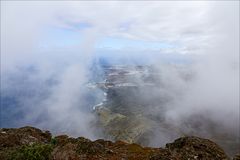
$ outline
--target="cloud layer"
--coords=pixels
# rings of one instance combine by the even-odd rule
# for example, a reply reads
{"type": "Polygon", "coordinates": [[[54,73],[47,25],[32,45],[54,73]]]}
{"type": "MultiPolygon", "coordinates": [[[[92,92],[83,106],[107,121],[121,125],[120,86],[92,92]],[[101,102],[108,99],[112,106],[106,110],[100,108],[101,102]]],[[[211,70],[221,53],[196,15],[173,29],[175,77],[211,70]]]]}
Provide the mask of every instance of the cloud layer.
{"type": "MultiPolygon", "coordinates": [[[[177,125],[196,113],[209,113],[213,119],[229,129],[235,131],[239,129],[239,31],[239,1],[226,2],[202,1],[193,2],[187,1],[181,2],[175,1],[169,2],[159,1],[146,2],[142,1],[120,2],[115,1],[103,2],[94,1],[88,2],[83,1],[79,2],[74,1],[68,2],[26,1],[22,2],[12,1],[1,1],[1,83],[2,87],[1,91],[4,95],[17,90],[23,90],[27,87],[29,82],[36,82],[36,96],[29,96],[29,100],[21,99],[21,103],[26,107],[21,125],[28,123],[52,129],[62,124],[58,131],[71,132],[74,136],[79,134],[89,137],[94,137],[90,125],[93,118],[89,111],[86,111],[85,99],[87,90],[85,86],[90,78],[90,67],[99,48],[95,47],[105,38],[129,40],[126,44],[130,41],[142,41],[148,43],[158,43],[170,46],[165,48],[155,48],[142,51],[145,56],[152,56],[157,68],[160,58],[151,55],[152,49],[155,53],[200,55],[192,68],[197,74],[196,80],[190,84],[183,84],[174,73],[170,75],[167,68],[164,74],[169,84],[173,87],[173,92],[181,90],[182,96],[176,97],[167,113],[166,118],[177,125]],[[81,39],[81,43],[72,46],[56,48],[50,45],[47,49],[41,46],[42,42],[48,44],[49,38],[46,34],[50,28],[74,32],[81,39]],[[31,66],[37,70],[36,74],[26,76],[23,80],[26,84],[22,85],[11,81],[10,75],[22,75],[22,68],[31,66]],[[56,81],[56,85],[46,89],[48,97],[38,98],[40,92],[49,81],[56,81]],[[45,114],[44,121],[38,119],[45,114]]],[[[126,45],[122,45],[120,52],[123,57],[128,56],[139,51],[126,45]]],[[[96,94],[97,99],[101,97],[101,91],[96,94]]],[[[102,50],[109,50],[103,46],[102,50]]]]}

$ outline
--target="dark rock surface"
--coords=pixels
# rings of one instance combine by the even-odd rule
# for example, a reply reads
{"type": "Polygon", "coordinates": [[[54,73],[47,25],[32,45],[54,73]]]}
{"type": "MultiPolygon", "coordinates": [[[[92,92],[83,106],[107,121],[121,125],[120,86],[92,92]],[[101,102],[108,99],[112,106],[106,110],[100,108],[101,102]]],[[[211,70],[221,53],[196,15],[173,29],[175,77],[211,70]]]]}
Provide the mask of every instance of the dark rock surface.
{"type": "MultiPolygon", "coordinates": [[[[97,159],[110,160],[117,160],[130,159],[134,160],[138,159],[142,160],[146,159],[147,160],[189,160],[193,159],[210,160],[220,160],[229,159],[222,149],[215,143],[207,139],[196,137],[183,137],[178,139],[171,143],[166,144],[166,148],[159,148],[143,147],[134,143],[128,143],[121,141],[112,142],[101,139],[94,141],[81,137],[77,138],[73,138],[63,135],[52,137],[50,132],[46,131],[42,131],[36,128],[30,127],[25,127],[17,129],[0,129],[0,159],[3,160],[13,159],[24,160],[38,159],[65,160],[93,160],[97,159]]],[[[239,155],[234,158],[238,159],[239,155]]]]}
{"type": "Polygon", "coordinates": [[[166,144],[166,148],[170,150],[173,154],[175,154],[182,159],[228,159],[226,155],[222,149],[215,143],[207,139],[200,138],[196,137],[184,137],[177,139],[172,143],[166,144]]]}

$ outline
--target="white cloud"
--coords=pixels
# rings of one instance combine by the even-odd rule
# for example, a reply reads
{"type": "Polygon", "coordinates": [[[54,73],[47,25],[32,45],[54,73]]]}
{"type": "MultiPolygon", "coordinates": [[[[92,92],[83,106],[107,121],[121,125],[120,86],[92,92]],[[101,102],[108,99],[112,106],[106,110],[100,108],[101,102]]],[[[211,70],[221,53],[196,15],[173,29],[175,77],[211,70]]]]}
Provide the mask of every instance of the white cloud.
{"type": "MultiPolygon", "coordinates": [[[[223,15],[231,13],[239,16],[237,8],[231,10],[231,6],[237,6],[238,1],[230,2],[218,2],[198,1],[194,2],[188,1],[175,2],[158,1],[146,2],[142,1],[138,2],[121,2],[117,1],[101,2],[94,1],[88,2],[83,1],[79,2],[74,1],[66,2],[51,2],[43,1],[25,2],[3,1],[1,7],[1,22],[2,31],[1,36],[3,44],[3,60],[6,55],[6,60],[21,58],[18,56],[14,56],[8,57],[7,55],[16,53],[22,55],[34,48],[41,33],[48,27],[53,25],[70,29],[74,29],[74,24],[85,22],[93,25],[89,32],[93,32],[95,38],[109,36],[122,37],[134,39],[139,39],[149,41],[160,41],[172,43],[176,42],[182,46],[177,51],[180,53],[197,53],[205,47],[211,45],[211,38],[225,33],[218,30],[218,26],[232,18],[223,15]],[[122,30],[121,27],[125,23],[130,23],[126,29],[122,30]]],[[[236,16],[234,20],[240,20],[236,16]]],[[[240,25],[236,22],[236,27],[240,25]]]]}
{"type": "MultiPolygon", "coordinates": [[[[53,95],[46,101],[51,112],[61,111],[66,112],[70,110],[74,112],[71,120],[71,113],[58,118],[53,125],[66,121],[74,122],[81,119],[76,116],[75,112],[82,115],[81,109],[77,112],[74,103],[74,94],[80,94],[78,91],[86,80],[85,74],[87,66],[92,59],[91,54],[94,50],[95,43],[98,39],[110,36],[128,38],[135,40],[140,40],[178,44],[179,47],[169,48],[162,52],[167,52],[197,54],[207,54],[206,62],[196,69],[199,73],[201,79],[195,83],[194,87],[186,96],[190,95],[184,104],[188,104],[182,111],[189,110],[188,106],[192,109],[193,101],[197,99],[199,86],[203,89],[200,100],[205,101],[204,105],[208,104],[209,96],[216,101],[210,102],[219,104],[216,99],[226,100],[224,104],[233,106],[228,110],[222,106],[222,116],[226,113],[231,113],[235,112],[233,119],[237,117],[235,110],[237,105],[232,104],[236,97],[231,95],[235,93],[238,97],[239,93],[232,83],[239,79],[236,78],[235,71],[230,73],[229,64],[235,61],[239,69],[239,1],[222,2],[204,1],[173,1],[169,2],[163,1],[132,1],[128,2],[112,1],[92,1],[88,2],[84,1],[55,1],[50,2],[44,1],[1,1],[1,71],[7,71],[14,68],[19,65],[37,64],[40,69],[41,76],[46,79],[58,70],[62,71],[60,81],[58,88],[52,90],[53,95]],[[75,53],[71,53],[68,49],[63,50],[65,56],[60,56],[60,52],[50,53],[52,52],[39,53],[38,43],[41,36],[45,29],[53,26],[73,30],[77,32],[81,32],[84,39],[83,43],[75,48],[75,53]],[[81,31],[75,26],[79,23],[87,23],[92,26],[81,31]],[[224,97],[224,89],[230,96],[224,97]],[[76,88],[72,86],[72,79],[76,84],[76,88]],[[57,64],[55,63],[63,62],[68,64],[57,64]],[[219,84],[214,82],[220,78],[219,84]],[[209,79],[213,75],[217,78],[209,79]],[[211,87],[216,88],[214,92],[211,87]],[[221,94],[214,94],[219,91],[221,94]],[[55,103],[51,102],[56,99],[55,103]],[[224,76],[228,76],[225,80],[224,76]]],[[[83,128],[88,126],[88,120],[82,122],[83,128]]],[[[55,114],[51,114],[48,118],[54,118],[55,114]]],[[[71,123],[76,127],[80,123],[71,123]]],[[[177,109],[172,111],[174,113],[179,113],[177,109]]],[[[6,74],[2,72],[1,76],[6,74]]],[[[83,134],[88,134],[82,131],[83,134]]],[[[232,122],[232,120],[226,122],[232,122]]]]}

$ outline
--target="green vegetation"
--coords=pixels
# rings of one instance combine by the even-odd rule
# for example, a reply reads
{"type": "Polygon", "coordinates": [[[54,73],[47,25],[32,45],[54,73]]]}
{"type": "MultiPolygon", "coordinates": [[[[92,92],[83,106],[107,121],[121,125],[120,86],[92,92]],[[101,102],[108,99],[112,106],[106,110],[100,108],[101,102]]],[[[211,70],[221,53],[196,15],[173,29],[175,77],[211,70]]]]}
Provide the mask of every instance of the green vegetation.
{"type": "Polygon", "coordinates": [[[50,159],[50,156],[53,149],[53,146],[49,144],[42,144],[34,143],[36,144],[29,145],[25,145],[16,150],[17,151],[12,152],[9,158],[9,160],[46,160],[50,159]]]}
{"type": "Polygon", "coordinates": [[[50,142],[52,145],[56,145],[57,143],[57,141],[55,137],[52,137],[50,142]]]}

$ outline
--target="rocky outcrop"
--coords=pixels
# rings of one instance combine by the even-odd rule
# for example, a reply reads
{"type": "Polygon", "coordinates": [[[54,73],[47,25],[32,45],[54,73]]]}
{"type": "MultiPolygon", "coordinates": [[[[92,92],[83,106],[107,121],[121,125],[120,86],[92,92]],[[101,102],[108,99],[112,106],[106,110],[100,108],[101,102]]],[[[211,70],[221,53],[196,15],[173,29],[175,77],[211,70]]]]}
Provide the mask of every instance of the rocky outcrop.
{"type": "Polygon", "coordinates": [[[14,128],[9,129],[5,128],[0,129],[0,149],[2,149],[12,147],[17,147],[23,145],[27,145],[35,143],[49,143],[52,137],[50,132],[48,131],[46,131],[44,132],[39,129],[32,127],[27,126],[17,129],[12,129],[14,128]]]}
{"type": "MultiPolygon", "coordinates": [[[[1,160],[10,159],[23,159],[18,153],[26,151],[29,152],[35,152],[36,148],[40,152],[36,154],[45,154],[46,150],[44,150],[49,148],[48,144],[50,144],[52,136],[50,132],[48,131],[42,131],[39,129],[33,127],[25,126],[27,127],[17,128],[19,129],[13,128],[4,128],[0,129],[0,158],[1,160]],[[26,146],[31,146],[33,147],[29,149],[31,150],[27,150],[26,146]],[[38,144],[37,146],[35,145],[38,144]]],[[[29,155],[25,155],[23,156],[28,156],[28,158],[24,158],[27,159],[33,159],[33,157],[29,158],[29,157],[29,155]]],[[[36,159],[36,155],[31,155],[35,156],[36,159]]]]}
{"type": "Polygon", "coordinates": [[[232,159],[235,160],[240,160],[240,154],[239,154],[235,155],[236,156],[232,159]]]}
{"type": "MultiPolygon", "coordinates": [[[[128,143],[121,141],[112,142],[101,139],[94,141],[81,137],[77,138],[73,138],[63,135],[52,137],[50,132],[41,130],[31,127],[25,127],[17,129],[0,129],[0,159],[3,160],[13,159],[18,160],[35,160],[40,159],[63,160],[95,160],[99,159],[106,160],[121,160],[125,159],[134,160],[139,159],[144,160],[189,160],[193,159],[212,160],[212,159],[219,160],[229,159],[224,152],[217,144],[207,139],[203,139],[198,137],[183,137],[176,140],[172,143],[166,144],[166,148],[159,148],[143,147],[134,143],[128,143]]],[[[235,159],[240,158],[237,155],[235,159]]]]}
{"type": "Polygon", "coordinates": [[[178,156],[181,159],[223,159],[221,160],[228,159],[228,158],[222,149],[215,143],[207,139],[200,138],[196,137],[183,137],[176,140],[172,143],[166,144],[166,148],[170,150],[173,154],[178,156]]]}

